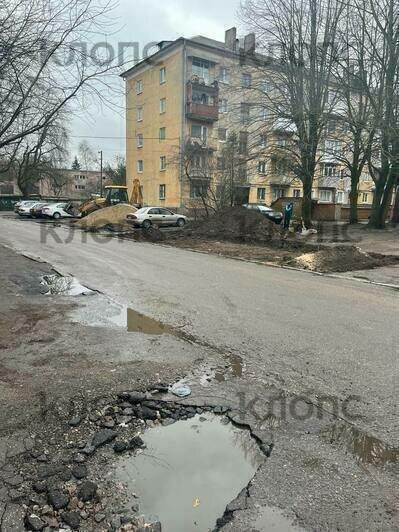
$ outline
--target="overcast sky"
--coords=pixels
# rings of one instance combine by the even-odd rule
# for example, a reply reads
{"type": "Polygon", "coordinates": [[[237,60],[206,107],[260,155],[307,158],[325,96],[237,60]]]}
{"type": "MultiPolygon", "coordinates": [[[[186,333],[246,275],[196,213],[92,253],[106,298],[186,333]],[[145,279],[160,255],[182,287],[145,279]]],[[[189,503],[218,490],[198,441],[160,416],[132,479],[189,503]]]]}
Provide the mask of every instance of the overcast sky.
{"type": "MultiPolygon", "coordinates": [[[[139,42],[140,58],[144,44],[154,41],[173,40],[181,36],[190,37],[197,35],[202,35],[219,40],[224,40],[224,30],[239,24],[236,15],[241,0],[119,0],[119,6],[115,9],[116,29],[115,34],[107,38],[117,51],[118,42],[139,42]]],[[[83,140],[87,140],[94,151],[103,150],[105,160],[111,161],[118,154],[125,154],[125,128],[124,103],[122,95],[114,109],[91,107],[85,116],[74,119],[71,128],[71,141],[70,145],[71,159],[75,155],[79,143],[83,140]],[[97,139],[92,137],[118,137],[114,139],[97,139]],[[83,139],[78,137],[88,137],[83,139]]],[[[124,85],[115,77],[115,88],[120,84],[121,91],[124,85]]]]}

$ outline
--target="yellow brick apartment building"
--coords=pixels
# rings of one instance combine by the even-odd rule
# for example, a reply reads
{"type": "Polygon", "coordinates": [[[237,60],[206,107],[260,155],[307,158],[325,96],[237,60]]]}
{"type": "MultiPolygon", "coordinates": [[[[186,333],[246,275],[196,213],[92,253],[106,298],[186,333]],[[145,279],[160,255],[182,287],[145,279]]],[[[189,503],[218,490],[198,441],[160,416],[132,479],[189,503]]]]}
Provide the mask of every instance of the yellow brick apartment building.
{"type": "MultiPolygon", "coordinates": [[[[270,204],[282,197],[302,197],[302,184],[291,174],[279,152],[289,143],[292,132],[287,124],[269,120],[265,109],[261,108],[254,99],[256,91],[250,90],[255,83],[267,92],[270,79],[257,79],[258,73],[250,64],[255,52],[255,36],[251,34],[241,41],[237,39],[236,28],[226,30],[224,43],[200,36],[160,42],[156,53],[122,74],[126,84],[127,183],[131,193],[133,180],[138,178],[141,183],[144,205],[159,205],[180,210],[190,209],[198,198],[201,185],[187,179],[183,169],[182,156],[186,143],[191,140],[198,143],[217,160],[232,130],[246,150],[244,200],[251,202],[270,204]]],[[[320,203],[348,203],[349,183],[340,164],[334,158],[335,151],[340,149],[340,133],[331,121],[329,138],[325,140],[328,154],[321,157],[312,195],[320,203]]],[[[372,181],[366,173],[360,181],[359,204],[372,204],[372,181]]]]}

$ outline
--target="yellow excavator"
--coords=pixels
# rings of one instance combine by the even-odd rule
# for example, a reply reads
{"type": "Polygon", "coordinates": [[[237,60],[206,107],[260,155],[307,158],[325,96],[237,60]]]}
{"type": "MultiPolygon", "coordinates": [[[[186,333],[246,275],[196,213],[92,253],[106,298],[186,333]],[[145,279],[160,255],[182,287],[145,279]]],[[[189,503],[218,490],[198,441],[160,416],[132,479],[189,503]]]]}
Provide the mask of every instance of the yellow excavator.
{"type": "Polygon", "coordinates": [[[133,186],[131,198],[128,197],[128,188],[125,186],[116,186],[112,185],[103,187],[105,194],[101,197],[97,197],[82,203],[79,207],[79,211],[83,217],[97,210],[122,203],[133,205],[139,209],[142,205],[143,199],[139,180],[135,179],[133,182],[133,186]]]}

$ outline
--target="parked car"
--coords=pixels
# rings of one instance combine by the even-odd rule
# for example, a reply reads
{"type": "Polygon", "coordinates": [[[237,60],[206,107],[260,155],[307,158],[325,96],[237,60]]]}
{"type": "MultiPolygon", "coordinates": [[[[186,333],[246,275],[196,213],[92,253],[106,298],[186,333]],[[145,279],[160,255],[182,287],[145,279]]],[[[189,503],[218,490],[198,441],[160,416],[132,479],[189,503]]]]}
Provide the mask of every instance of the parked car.
{"type": "Polygon", "coordinates": [[[23,216],[30,217],[31,215],[30,209],[37,203],[37,200],[32,201],[22,201],[16,211],[21,217],[23,216]]]}
{"type": "Polygon", "coordinates": [[[277,211],[270,207],[263,204],[261,204],[249,203],[242,206],[245,207],[245,208],[258,211],[267,218],[277,224],[281,223],[284,217],[283,213],[277,211]]]}
{"type": "Polygon", "coordinates": [[[42,203],[37,203],[31,207],[30,212],[32,217],[35,218],[40,218],[42,215],[42,211],[43,207],[50,205],[48,203],[40,202],[42,203]]]}
{"type": "Polygon", "coordinates": [[[175,213],[169,209],[158,207],[147,207],[139,209],[133,213],[129,213],[126,218],[127,222],[131,223],[135,226],[147,229],[152,225],[185,227],[184,226],[187,222],[187,217],[183,215],[175,213]]]}
{"type": "Polygon", "coordinates": [[[64,202],[62,203],[48,204],[43,206],[41,210],[42,216],[50,218],[57,219],[71,217],[73,216],[65,210],[69,204],[64,202]]]}

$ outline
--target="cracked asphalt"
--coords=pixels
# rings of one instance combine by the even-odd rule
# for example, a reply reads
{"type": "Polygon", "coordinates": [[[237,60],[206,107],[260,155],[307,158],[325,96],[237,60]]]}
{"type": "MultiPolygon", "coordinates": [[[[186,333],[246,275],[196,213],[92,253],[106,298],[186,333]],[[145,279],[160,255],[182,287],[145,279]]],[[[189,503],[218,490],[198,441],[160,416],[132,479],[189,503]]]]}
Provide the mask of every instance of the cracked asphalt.
{"type": "Polygon", "coordinates": [[[45,388],[52,399],[66,400],[73,396],[92,397],[142,384],[157,376],[165,381],[187,375],[193,391],[190,401],[226,405],[265,442],[273,443],[273,452],[248,487],[247,497],[237,503],[223,531],[271,531],[269,508],[284,514],[284,531],[288,523],[306,530],[398,530],[398,464],[371,461],[366,446],[397,448],[399,444],[397,393],[399,378],[398,292],[387,288],[242,262],[168,247],[102,237],[51,225],[13,219],[8,216],[0,218],[0,243],[43,260],[41,264],[14,254],[10,249],[0,247],[2,279],[0,381],[1,394],[5,404],[1,414],[2,436],[0,451],[3,462],[7,455],[4,449],[11,439],[23,432],[31,416],[40,418],[39,392],[45,388]],[[78,312],[96,317],[96,295],[72,299],[41,295],[38,280],[52,268],[75,276],[82,284],[102,293],[107,302],[123,310],[127,307],[183,331],[190,341],[168,335],[154,336],[107,327],[95,320],[90,326],[73,317],[78,312]],[[338,422],[361,430],[363,446],[321,435],[338,422]],[[209,367],[226,367],[223,379],[201,379],[209,367]],[[230,369],[228,355],[242,358],[242,375],[230,369]]]}

